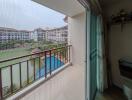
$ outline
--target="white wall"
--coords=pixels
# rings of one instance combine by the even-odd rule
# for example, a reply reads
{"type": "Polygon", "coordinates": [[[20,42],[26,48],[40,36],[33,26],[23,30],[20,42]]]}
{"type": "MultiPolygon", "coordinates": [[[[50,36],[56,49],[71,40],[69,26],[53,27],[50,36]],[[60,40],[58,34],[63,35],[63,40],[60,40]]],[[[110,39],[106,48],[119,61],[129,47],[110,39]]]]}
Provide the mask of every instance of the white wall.
{"type": "Polygon", "coordinates": [[[70,44],[72,45],[72,62],[74,65],[78,65],[83,66],[85,64],[85,60],[86,44],[86,38],[85,40],[86,36],[86,17],[85,13],[82,13],[80,14],[68,19],[68,24],[69,28],[68,28],[70,40],[69,43],[70,44]]]}
{"type": "MultiPolygon", "coordinates": [[[[122,87],[122,81],[119,70],[118,60],[123,57],[130,56],[128,57],[132,57],[132,23],[124,25],[123,30],[122,32],[121,29],[121,25],[113,25],[110,30],[108,34],[109,34],[110,38],[109,36],[110,42],[110,59],[112,71],[112,76],[114,84],[120,87],[122,87]]],[[[120,9],[124,9],[129,12],[132,11],[132,1],[130,0],[123,0],[119,2],[120,3],[114,4],[112,5],[107,8],[106,13],[109,17],[108,18],[113,14],[117,14],[120,10],[120,9]]]]}

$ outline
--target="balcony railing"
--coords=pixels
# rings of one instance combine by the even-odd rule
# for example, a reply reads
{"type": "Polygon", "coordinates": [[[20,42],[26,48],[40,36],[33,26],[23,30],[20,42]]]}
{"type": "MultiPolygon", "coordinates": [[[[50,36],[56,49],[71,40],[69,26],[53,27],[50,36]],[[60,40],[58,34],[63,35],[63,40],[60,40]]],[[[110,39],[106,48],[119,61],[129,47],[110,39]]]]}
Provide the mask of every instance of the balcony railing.
{"type": "Polygon", "coordinates": [[[28,55],[23,56],[10,59],[2,61],[0,61],[0,65],[4,63],[8,64],[9,61],[11,64],[1,67],[0,68],[0,99],[3,99],[8,97],[23,89],[24,88],[33,83],[39,79],[43,77],[47,78],[48,77],[52,75],[52,72],[61,67],[65,64],[69,62],[70,62],[70,50],[71,46],[65,46],[63,47],[57,48],[44,51],[43,52],[35,53],[28,55]]]}

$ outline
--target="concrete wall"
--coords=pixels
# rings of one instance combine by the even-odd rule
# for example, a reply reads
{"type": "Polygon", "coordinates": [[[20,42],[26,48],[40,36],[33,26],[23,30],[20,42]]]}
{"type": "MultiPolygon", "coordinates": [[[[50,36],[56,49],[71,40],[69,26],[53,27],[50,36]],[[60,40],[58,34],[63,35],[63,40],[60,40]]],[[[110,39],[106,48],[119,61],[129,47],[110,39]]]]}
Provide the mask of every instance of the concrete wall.
{"type": "MultiPolygon", "coordinates": [[[[110,59],[112,71],[112,76],[114,84],[120,87],[122,87],[122,79],[120,75],[119,69],[118,60],[123,57],[132,57],[132,23],[131,23],[124,25],[122,32],[121,29],[121,25],[112,25],[112,26],[108,34],[109,34],[109,38],[110,52],[109,51],[110,55],[110,59]]],[[[106,9],[107,18],[109,18],[112,14],[116,14],[121,10],[119,9],[124,9],[129,12],[132,11],[132,1],[130,0],[122,0],[118,3],[114,4],[110,6],[106,9]]]]}
{"type": "Polygon", "coordinates": [[[79,14],[73,17],[68,19],[68,23],[69,29],[68,27],[70,42],[69,40],[69,44],[73,45],[72,46],[72,62],[74,65],[78,65],[82,66],[82,64],[85,64],[85,60],[86,44],[86,38],[85,40],[86,36],[86,17],[85,12],[80,14],[79,14]]]}

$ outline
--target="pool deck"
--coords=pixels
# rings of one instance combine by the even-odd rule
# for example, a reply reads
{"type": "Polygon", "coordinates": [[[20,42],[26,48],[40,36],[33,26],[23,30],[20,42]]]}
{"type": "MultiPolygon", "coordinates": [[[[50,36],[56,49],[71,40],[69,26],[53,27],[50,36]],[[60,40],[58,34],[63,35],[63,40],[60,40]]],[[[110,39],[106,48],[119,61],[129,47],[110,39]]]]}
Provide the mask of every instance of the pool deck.
{"type": "Polygon", "coordinates": [[[68,67],[53,77],[30,92],[20,99],[21,100],[83,100],[85,99],[84,94],[85,96],[85,86],[84,79],[85,81],[84,77],[85,73],[84,68],[83,66],[70,66],[68,67]]]}

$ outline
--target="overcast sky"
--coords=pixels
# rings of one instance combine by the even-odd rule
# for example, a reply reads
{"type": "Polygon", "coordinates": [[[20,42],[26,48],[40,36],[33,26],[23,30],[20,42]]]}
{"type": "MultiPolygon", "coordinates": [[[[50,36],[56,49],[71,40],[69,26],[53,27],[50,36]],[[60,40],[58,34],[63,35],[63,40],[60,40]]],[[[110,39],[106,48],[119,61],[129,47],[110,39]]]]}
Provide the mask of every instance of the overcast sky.
{"type": "Polygon", "coordinates": [[[12,28],[21,29],[32,30],[39,27],[43,28],[47,27],[51,27],[51,28],[55,27],[59,27],[64,25],[67,23],[64,23],[63,18],[65,17],[64,15],[50,9],[34,2],[30,0],[0,0],[0,27],[8,27],[12,28]]]}

